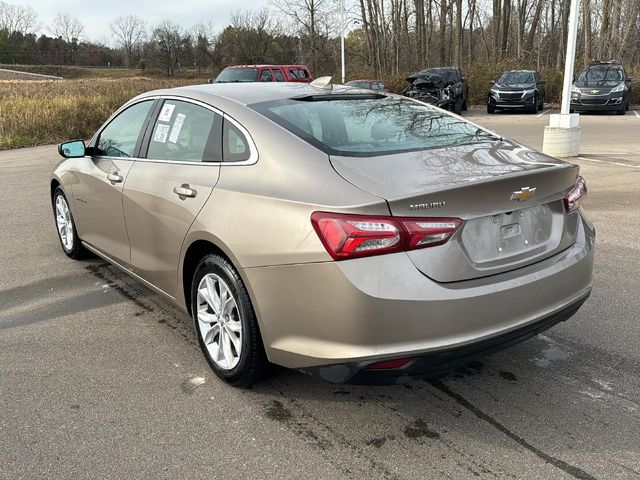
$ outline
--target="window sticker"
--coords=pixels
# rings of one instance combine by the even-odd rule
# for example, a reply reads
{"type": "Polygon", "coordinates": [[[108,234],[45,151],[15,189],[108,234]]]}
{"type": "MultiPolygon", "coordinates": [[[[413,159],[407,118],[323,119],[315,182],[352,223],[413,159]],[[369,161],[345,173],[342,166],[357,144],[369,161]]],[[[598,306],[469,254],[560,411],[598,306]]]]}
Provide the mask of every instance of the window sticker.
{"type": "Polygon", "coordinates": [[[156,128],[156,129],[153,140],[160,143],[165,143],[167,139],[167,137],[169,130],[169,125],[167,124],[158,124],[156,128]]]}
{"type": "Polygon", "coordinates": [[[168,122],[170,121],[172,114],[175,108],[175,104],[173,104],[165,103],[160,114],[158,119],[159,121],[168,122]]]}
{"type": "Polygon", "coordinates": [[[181,113],[177,114],[177,115],[170,134],[169,138],[169,142],[176,143],[184,122],[186,115],[181,113]]]}

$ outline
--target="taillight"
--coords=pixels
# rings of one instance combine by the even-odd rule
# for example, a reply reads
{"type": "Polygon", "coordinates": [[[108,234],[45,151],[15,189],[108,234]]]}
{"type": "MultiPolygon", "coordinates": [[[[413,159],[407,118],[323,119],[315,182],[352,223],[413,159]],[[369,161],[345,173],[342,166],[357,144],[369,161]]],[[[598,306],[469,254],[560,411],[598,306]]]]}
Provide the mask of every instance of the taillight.
{"type": "Polygon", "coordinates": [[[456,218],[409,218],[382,216],[369,216],[320,212],[314,212],[311,217],[312,224],[328,253],[336,260],[391,253],[440,245],[446,243],[463,222],[456,218]]]}
{"type": "Polygon", "coordinates": [[[568,214],[569,213],[576,211],[580,206],[583,201],[587,195],[587,188],[585,179],[581,176],[578,176],[575,184],[573,188],[567,193],[563,199],[565,210],[568,214]]]}

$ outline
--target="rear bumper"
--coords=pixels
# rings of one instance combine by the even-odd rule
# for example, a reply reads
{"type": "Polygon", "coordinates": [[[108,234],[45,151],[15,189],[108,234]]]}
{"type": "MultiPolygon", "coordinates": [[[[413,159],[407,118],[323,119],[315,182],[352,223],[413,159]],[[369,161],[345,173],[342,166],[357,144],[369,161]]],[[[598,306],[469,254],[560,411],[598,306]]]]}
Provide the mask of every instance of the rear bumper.
{"type": "Polygon", "coordinates": [[[484,357],[522,342],[550,328],[560,322],[565,321],[575,314],[591,293],[590,289],[584,296],[558,311],[548,316],[511,331],[470,344],[426,353],[412,358],[410,362],[399,368],[384,370],[371,370],[366,368],[373,362],[369,361],[331,365],[302,369],[303,372],[318,376],[333,383],[341,383],[371,385],[387,385],[407,383],[443,373],[468,363],[475,359],[484,357]]]}
{"type": "MultiPolygon", "coordinates": [[[[523,268],[483,278],[451,283],[438,283],[420,273],[405,253],[368,257],[346,261],[250,268],[243,271],[255,308],[268,358],[274,363],[318,374],[333,381],[346,381],[354,375],[353,366],[364,366],[381,360],[405,357],[418,357],[436,352],[455,351],[533,326],[584,300],[591,290],[595,232],[581,215],[575,243],[559,254],[523,268]],[[337,370],[347,373],[337,375],[337,370]]],[[[417,368],[431,357],[425,356],[425,360],[415,361],[417,368]]],[[[498,345],[508,346],[508,342],[499,341],[498,345]]]]}

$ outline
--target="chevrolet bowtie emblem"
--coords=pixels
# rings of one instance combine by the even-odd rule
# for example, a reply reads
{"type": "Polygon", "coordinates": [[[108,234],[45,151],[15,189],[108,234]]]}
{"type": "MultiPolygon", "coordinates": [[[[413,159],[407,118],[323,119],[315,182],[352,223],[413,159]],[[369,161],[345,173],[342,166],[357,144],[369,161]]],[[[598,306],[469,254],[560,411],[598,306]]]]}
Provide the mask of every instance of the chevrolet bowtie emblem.
{"type": "Polygon", "coordinates": [[[523,201],[524,201],[530,198],[535,194],[536,188],[524,187],[517,191],[513,192],[511,195],[510,200],[523,201]]]}
{"type": "Polygon", "coordinates": [[[591,90],[592,95],[593,94],[595,94],[599,93],[599,90],[591,90]]]}

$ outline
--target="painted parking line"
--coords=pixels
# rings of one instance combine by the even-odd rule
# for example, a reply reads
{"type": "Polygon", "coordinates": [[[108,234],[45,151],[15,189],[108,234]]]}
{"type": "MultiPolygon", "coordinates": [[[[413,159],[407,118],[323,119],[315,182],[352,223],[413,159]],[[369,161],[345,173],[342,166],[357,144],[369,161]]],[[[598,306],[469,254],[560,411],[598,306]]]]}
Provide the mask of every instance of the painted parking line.
{"type": "Polygon", "coordinates": [[[551,111],[551,109],[548,109],[544,111],[537,115],[537,117],[540,117],[551,111]]]}
{"type": "Polygon", "coordinates": [[[613,165],[626,167],[633,168],[640,168],[640,165],[632,165],[620,162],[602,160],[590,158],[579,156],[578,159],[597,163],[601,163],[613,165]]]}
{"type": "Polygon", "coordinates": [[[634,113],[637,118],[640,118],[640,113],[636,110],[634,110],[634,113]]]}

